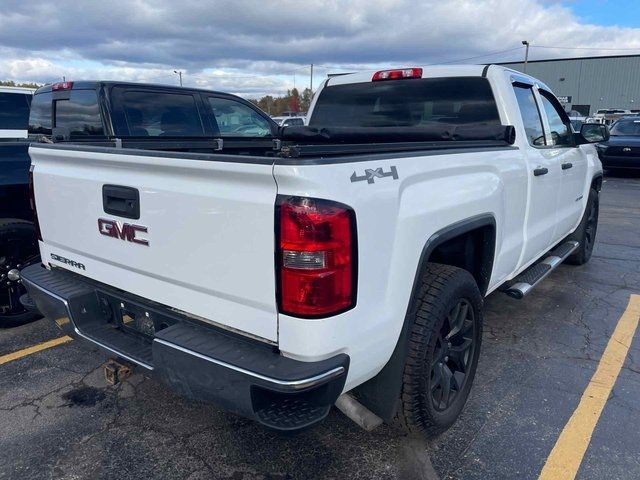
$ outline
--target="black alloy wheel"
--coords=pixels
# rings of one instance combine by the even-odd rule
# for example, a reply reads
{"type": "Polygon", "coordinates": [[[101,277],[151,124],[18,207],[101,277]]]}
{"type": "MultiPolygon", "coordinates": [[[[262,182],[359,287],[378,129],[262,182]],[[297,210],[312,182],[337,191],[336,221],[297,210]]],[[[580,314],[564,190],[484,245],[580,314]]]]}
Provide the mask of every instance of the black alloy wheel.
{"type": "Polygon", "coordinates": [[[408,319],[413,322],[407,341],[407,355],[404,367],[399,407],[395,420],[401,428],[411,434],[419,434],[429,437],[439,434],[451,426],[460,415],[469,396],[476,370],[481,347],[483,315],[482,311],[483,299],[474,277],[466,270],[452,266],[428,262],[423,269],[409,311],[408,319]]]}
{"type": "Polygon", "coordinates": [[[460,391],[464,389],[468,377],[468,373],[475,349],[475,332],[474,311],[467,299],[460,299],[459,303],[450,311],[437,337],[434,352],[429,381],[432,402],[435,410],[441,412],[451,407],[460,391]]]}

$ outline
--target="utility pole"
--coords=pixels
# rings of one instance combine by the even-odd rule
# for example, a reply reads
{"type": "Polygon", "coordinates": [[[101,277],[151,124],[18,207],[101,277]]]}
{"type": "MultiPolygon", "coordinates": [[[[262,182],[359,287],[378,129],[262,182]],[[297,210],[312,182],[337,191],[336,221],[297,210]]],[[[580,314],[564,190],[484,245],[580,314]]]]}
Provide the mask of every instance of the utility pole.
{"type": "Polygon", "coordinates": [[[174,70],[174,73],[179,75],[179,82],[181,87],[183,86],[182,77],[182,71],[174,70]]]}
{"type": "Polygon", "coordinates": [[[314,66],[312,62],[310,65],[310,89],[312,95],[313,93],[313,74],[314,66]]]}
{"type": "Polygon", "coordinates": [[[526,40],[522,41],[522,43],[526,48],[525,53],[524,66],[523,73],[526,73],[527,69],[528,58],[530,42],[526,40]]]}

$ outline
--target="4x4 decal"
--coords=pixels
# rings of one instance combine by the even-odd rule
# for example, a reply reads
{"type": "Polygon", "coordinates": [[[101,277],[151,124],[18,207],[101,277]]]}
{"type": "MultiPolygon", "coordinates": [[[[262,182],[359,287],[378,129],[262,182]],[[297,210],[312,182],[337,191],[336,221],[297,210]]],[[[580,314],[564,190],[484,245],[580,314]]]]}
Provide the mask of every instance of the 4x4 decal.
{"type": "Polygon", "coordinates": [[[353,173],[350,178],[352,183],[366,180],[368,184],[372,184],[375,182],[375,178],[393,177],[394,181],[398,179],[398,175],[397,170],[395,166],[391,166],[389,172],[384,172],[382,167],[374,169],[365,169],[365,174],[361,176],[358,176],[355,171],[353,173]]]}

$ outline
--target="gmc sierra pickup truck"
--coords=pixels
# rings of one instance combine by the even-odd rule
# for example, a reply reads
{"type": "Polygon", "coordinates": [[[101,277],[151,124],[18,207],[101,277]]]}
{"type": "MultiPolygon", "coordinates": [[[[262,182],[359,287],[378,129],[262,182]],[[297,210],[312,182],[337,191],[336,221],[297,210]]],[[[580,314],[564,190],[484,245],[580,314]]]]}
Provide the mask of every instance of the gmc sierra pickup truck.
{"type": "Polygon", "coordinates": [[[580,265],[590,259],[596,233],[602,170],[593,142],[607,140],[607,126],[586,123],[580,133],[573,133],[567,115],[549,89],[536,79],[498,66],[429,66],[334,76],[326,80],[314,97],[307,126],[272,129],[249,112],[217,107],[214,97],[203,91],[172,91],[162,104],[146,100],[141,86],[83,83],[36,91],[34,105],[41,95],[59,95],[58,103],[82,98],[87,108],[70,117],[54,143],[31,145],[32,177],[43,264],[22,270],[22,280],[40,309],[66,333],[82,338],[160,378],[186,396],[214,403],[277,430],[298,430],[322,421],[336,401],[345,399],[386,421],[396,421],[410,432],[436,434],[454,423],[469,395],[480,352],[483,317],[483,297],[498,290],[520,300],[563,261],[580,265]],[[170,124],[183,133],[186,126],[203,142],[198,149],[172,137],[170,124]],[[235,134],[243,135],[244,147],[231,151],[235,134]],[[127,137],[135,130],[142,133],[138,140],[127,137]],[[104,137],[83,138],[83,132],[104,137]]]}
{"type": "Polygon", "coordinates": [[[34,89],[18,87],[0,86],[0,327],[22,323],[38,317],[38,313],[32,308],[26,308],[20,300],[26,294],[19,277],[19,270],[33,263],[39,263],[38,247],[31,209],[29,204],[28,177],[30,162],[28,151],[30,141],[27,131],[31,101],[34,89]]]}

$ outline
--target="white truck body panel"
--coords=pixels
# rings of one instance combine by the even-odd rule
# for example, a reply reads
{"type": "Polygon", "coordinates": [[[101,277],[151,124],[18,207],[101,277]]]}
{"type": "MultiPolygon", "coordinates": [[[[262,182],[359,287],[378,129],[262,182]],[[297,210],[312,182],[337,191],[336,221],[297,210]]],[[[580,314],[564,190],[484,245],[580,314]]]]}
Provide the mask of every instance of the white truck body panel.
{"type": "Polygon", "coordinates": [[[34,178],[37,199],[38,211],[44,241],[41,245],[42,257],[49,263],[63,267],[69,266],[51,258],[52,253],[82,263],[86,269],[83,275],[213,322],[273,342],[277,341],[277,322],[273,258],[274,244],[274,200],[277,191],[270,164],[227,163],[140,155],[51,150],[31,147],[30,154],[35,165],[34,178]],[[102,235],[98,231],[98,218],[117,219],[103,211],[102,188],[104,184],[130,185],[140,189],[141,216],[139,220],[119,220],[148,227],[149,247],[102,235]]]}

